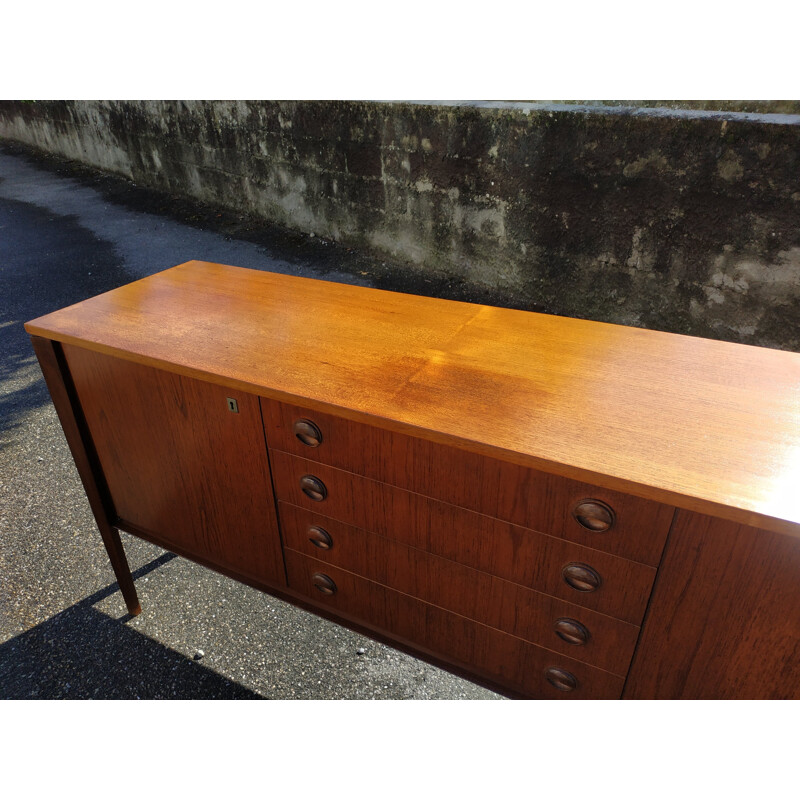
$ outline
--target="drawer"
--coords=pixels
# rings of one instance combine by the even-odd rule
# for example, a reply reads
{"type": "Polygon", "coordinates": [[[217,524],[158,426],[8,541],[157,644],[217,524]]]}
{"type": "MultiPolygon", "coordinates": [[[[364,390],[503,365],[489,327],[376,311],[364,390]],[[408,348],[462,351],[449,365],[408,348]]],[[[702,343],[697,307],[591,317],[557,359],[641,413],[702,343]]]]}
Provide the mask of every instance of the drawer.
{"type": "Polygon", "coordinates": [[[531,529],[657,567],[674,512],[672,507],[440,444],[291,405],[261,398],[267,441],[270,447],[370,478],[531,529]]]}
{"type": "MultiPolygon", "coordinates": [[[[651,591],[656,569],[517,526],[365,478],[273,450],[270,455],[275,491],[278,499],[340,521],[536,590],[635,624],[640,625],[651,591]],[[563,570],[570,564],[585,565],[595,573],[598,585],[590,591],[576,589],[565,580],[563,570]],[[324,484],[326,497],[320,501],[313,500],[301,490],[300,479],[307,475],[314,475],[324,484]]],[[[581,588],[590,588],[585,581],[581,588]]]]}
{"type": "MultiPolygon", "coordinates": [[[[538,699],[619,699],[625,679],[527,642],[314,559],[286,549],[285,553],[289,586],[300,593],[381,633],[386,634],[517,691],[538,699]],[[548,670],[559,670],[575,688],[556,689],[548,680],[548,670]],[[332,581],[333,594],[322,594],[315,585],[315,577],[319,574],[332,581]]],[[[550,673],[555,680],[560,676],[550,673]]]]}
{"type": "Polygon", "coordinates": [[[476,621],[621,676],[627,672],[640,630],[636,626],[550,596],[440,557],[280,502],[279,514],[286,547],[476,621]]]}

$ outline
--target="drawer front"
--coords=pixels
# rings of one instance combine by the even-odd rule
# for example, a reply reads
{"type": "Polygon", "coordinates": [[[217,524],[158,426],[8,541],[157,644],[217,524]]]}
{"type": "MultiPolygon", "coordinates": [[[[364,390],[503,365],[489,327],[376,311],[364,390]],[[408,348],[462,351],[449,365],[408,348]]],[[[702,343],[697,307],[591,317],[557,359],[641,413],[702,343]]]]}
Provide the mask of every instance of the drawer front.
{"type": "Polygon", "coordinates": [[[657,567],[674,512],[672,507],[490,458],[479,454],[262,398],[261,402],[269,447],[323,463],[512,523],[657,567]]]}
{"type": "Polygon", "coordinates": [[[490,575],[377,535],[314,514],[280,502],[279,513],[286,547],[476,621],[621,676],[626,675],[640,629],[633,625],[490,575]]]}
{"type": "Polygon", "coordinates": [[[582,606],[639,625],[647,604],[655,575],[655,569],[517,526],[336,469],[272,450],[270,454],[275,491],[278,499],[334,519],[403,543],[582,606]],[[564,570],[570,564],[585,565],[595,573],[600,584],[591,591],[571,577],[572,585],[565,579],[564,570]],[[310,474],[322,481],[325,488],[325,499],[318,501],[312,499],[300,488],[300,479],[310,474]]]}
{"type": "Polygon", "coordinates": [[[472,672],[476,672],[509,688],[538,699],[618,699],[622,691],[624,679],[452,613],[291,550],[285,550],[289,587],[318,602],[374,629],[416,646],[472,672]],[[568,690],[556,688],[548,681],[548,669],[561,672],[549,675],[568,690]],[[333,594],[322,594],[317,587],[317,582],[333,594]]]}

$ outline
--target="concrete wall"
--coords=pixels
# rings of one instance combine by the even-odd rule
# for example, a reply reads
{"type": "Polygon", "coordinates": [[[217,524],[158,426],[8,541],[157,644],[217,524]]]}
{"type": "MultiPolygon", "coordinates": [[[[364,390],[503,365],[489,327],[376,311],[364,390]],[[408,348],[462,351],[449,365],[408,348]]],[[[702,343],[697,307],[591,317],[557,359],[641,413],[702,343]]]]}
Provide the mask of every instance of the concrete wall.
{"type": "Polygon", "coordinates": [[[259,215],[268,220],[408,263],[408,268],[455,276],[478,288],[490,287],[515,305],[556,313],[790,349],[800,350],[800,116],[664,109],[598,108],[521,103],[435,104],[346,102],[108,102],[0,102],[0,135],[132,179],[136,183],[259,215]]]}

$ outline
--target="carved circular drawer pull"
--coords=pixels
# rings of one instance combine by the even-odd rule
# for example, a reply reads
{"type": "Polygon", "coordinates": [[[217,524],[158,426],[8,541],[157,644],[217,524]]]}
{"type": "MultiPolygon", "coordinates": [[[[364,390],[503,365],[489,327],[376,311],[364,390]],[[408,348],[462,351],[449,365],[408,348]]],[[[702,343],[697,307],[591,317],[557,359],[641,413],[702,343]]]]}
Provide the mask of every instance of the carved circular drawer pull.
{"type": "Polygon", "coordinates": [[[590,637],[588,629],[582,624],[574,619],[566,618],[559,618],[554,624],[554,632],[565,642],[572,645],[583,645],[587,643],[590,637]]]}
{"type": "Polygon", "coordinates": [[[570,692],[576,689],[578,685],[578,680],[572,673],[555,667],[551,667],[546,671],[545,675],[548,681],[552,686],[560,691],[566,692],[570,692]]]}
{"type": "Polygon", "coordinates": [[[304,444],[310,447],[318,447],[322,442],[323,438],[320,429],[312,422],[306,419],[302,419],[294,422],[293,430],[296,438],[304,444]]]}
{"type": "Polygon", "coordinates": [[[615,515],[613,509],[604,502],[596,500],[583,500],[576,505],[573,509],[572,514],[575,520],[585,529],[592,532],[604,532],[610,530],[615,521],[615,515]]]}
{"type": "Polygon", "coordinates": [[[308,528],[308,539],[314,546],[320,549],[327,550],[331,549],[333,544],[331,535],[323,528],[314,525],[308,528]]]}
{"type": "Polygon", "coordinates": [[[305,495],[311,499],[317,501],[323,501],[327,496],[327,488],[321,480],[311,475],[306,475],[300,478],[300,486],[305,495]]]}
{"type": "Polygon", "coordinates": [[[314,585],[317,590],[326,595],[332,595],[336,593],[337,589],[335,582],[327,575],[323,573],[313,573],[312,580],[314,585]]]}
{"type": "Polygon", "coordinates": [[[601,579],[599,574],[593,569],[585,564],[572,562],[566,565],[562,571],[562,576],[567,584],[578,591],[585,592],[591,592],[597,590],[601,584],[601,579]]]}

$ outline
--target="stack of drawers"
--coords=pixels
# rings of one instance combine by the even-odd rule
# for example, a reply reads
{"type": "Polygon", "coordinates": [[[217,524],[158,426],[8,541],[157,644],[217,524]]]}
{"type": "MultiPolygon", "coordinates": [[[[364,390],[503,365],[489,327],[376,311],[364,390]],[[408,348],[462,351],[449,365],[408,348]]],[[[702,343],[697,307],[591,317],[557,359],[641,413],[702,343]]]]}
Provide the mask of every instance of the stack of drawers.
{"type": "Polygon", "coordinates": [[[333,611],[519,694],[536,698],[620,698],[673,514],[673,508],[455,448],[265,398],[261,403],[290,588],[330,607],[333,611]]]}

